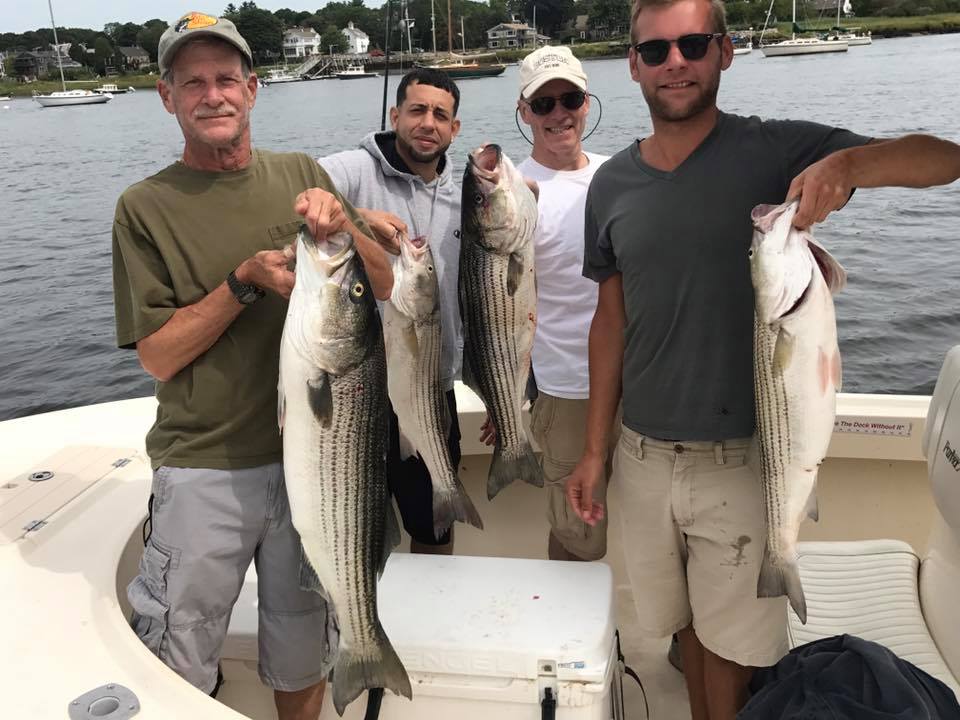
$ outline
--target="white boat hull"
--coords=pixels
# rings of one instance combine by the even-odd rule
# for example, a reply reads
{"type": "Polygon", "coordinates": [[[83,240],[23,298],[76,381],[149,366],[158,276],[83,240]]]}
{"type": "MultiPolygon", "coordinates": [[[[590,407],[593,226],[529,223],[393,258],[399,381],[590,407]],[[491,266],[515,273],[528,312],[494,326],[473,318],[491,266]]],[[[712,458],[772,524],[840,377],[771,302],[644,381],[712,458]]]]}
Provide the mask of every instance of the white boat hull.
{"type": "Polygon", "coordinates": [[[734,55],[743,55],[751,53],[752,49],[751,47],[746,47],[744,48],[734,48],[734,55]]]}
{"type": "Polygon", "coordinates": [[[800,40],[789,40],[770,45],[762,46],[761,50],[765,57],[773,57],[840,52],[846,52],[848,48],[848,43],[844,41],[800,40]]]}
{"type": "Polygon", "coordinates": [[[81,105],[96,104],[102,104],[111,100],[113,96],[109,94],[92,94],[88,95],[57,96],[53,95],[46,96],[38,95],[32,98],[43,107],[51,107],[81,105]]]}

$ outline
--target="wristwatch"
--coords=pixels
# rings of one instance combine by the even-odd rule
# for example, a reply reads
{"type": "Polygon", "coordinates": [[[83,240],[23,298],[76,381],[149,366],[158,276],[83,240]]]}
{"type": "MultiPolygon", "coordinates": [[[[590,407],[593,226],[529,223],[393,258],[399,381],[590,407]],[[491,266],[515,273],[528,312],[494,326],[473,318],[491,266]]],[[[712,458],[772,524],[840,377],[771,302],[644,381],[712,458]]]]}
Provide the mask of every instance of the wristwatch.
{"type": "Polygon", "coordinates": [[[233,294],[238,302],[244,305],[250,305],[265,296],[265,291],[255,285],[240,282],[235,275],[235,271],[231,271],[227,277],[227,283],[230,290],[233,294]]]}

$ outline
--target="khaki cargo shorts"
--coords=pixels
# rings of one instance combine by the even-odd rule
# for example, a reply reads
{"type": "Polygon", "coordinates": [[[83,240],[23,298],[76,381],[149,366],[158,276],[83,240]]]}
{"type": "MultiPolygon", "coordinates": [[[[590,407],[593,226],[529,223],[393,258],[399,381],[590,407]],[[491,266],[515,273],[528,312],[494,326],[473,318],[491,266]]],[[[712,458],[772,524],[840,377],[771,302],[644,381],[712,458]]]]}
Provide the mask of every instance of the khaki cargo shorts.
{"type": "Polygon", "coordinates": [[[147,647],[172,669],[197,688],[209,694],[216,684],[218,663],[232,609],[238,597],[251,559],[256,563],[258,578],[258,613],[259,675],[264,683],[275,690],[298,691],[325,679],[335,660],[338,643],[335,619],[321,595],[299,589],[301,542],[292,525],[281,465],[277,463],[250,469],[224,470],[161,467],[154,472],[151,501],[151,527],[137,575],[126,590],[134,611],[131,626],[147,647]]]}
{"type": "Polygon", "coordinates": [[[757,598],[757,581],[767,534],[762,488],[753,461],[750,438],[717,442],[678,442],[655,440],[624,427],[615,453],[613,477],[618,486],[622,501],[617,513],[621,520],[626,562],[642,633],[661,638],[692,624],[701,643],[713,653],[743,666],[770,666],[788,652],[786,598],[757,598]]]}
{"type": "MultiPolygon", "coordinates": [[[[559,398],[540,391],[531,409],[531,432],[542,453],[541,464],[547,496],[547,515],[552,533],[567,551],[584,560],[596,560],[606,556],[608,516],[592,527],[583,522],[574,512],[566,499],[564,481],[577,464],[584,450],[587,408],[588,400],[559,398]]],[[[607,482],[595,490],[594,499],[606,505],[607,482]]],[[[619,428],[620,424],[618,417],[613,428],[619,428]]],[[[608,461],[607,476],[609,480],[610,466],[608,461]]]]}

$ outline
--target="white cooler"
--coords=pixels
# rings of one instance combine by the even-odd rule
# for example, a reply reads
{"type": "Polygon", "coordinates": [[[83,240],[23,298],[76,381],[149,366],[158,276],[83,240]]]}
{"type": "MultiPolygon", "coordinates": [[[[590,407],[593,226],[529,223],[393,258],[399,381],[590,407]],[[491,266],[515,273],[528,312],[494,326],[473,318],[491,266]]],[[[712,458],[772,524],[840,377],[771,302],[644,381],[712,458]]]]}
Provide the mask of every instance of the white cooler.
{"type": "MultiPolygon", "coordinates": [[[[434,718],[521,720],[552,718],[559,720],[608,720],[620,718],[620,677],[613,612],[612,574],[607,564],[475,557],[395,554],[391,557],[379,586],[379,608],[382,622],[411,679],[413,702],[386,691],[380,717],[386,720],[422,720],[434,718]],[[551,696],[556,704],[555,713],[542,703],[551,696]]],[[[234,611],[222,657],[256,662],[256,579],[249,577],[234,611]]],[[[344,718],[362,719],[367,697],[361,696],[347,708],[344,718]]]]}

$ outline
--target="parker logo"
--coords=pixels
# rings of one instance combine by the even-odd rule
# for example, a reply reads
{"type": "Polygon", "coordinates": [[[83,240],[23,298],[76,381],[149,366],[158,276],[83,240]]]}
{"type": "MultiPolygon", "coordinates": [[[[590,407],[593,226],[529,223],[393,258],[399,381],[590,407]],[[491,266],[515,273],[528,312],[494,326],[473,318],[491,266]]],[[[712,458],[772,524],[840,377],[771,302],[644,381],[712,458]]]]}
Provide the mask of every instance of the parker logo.
{"type": "Polygon", "coordinates": [[[960,471],[960,456],[955,449],[951,447],[949,441],[946,441],[943,452],[947,460],[956,471],[960,471]]]}

